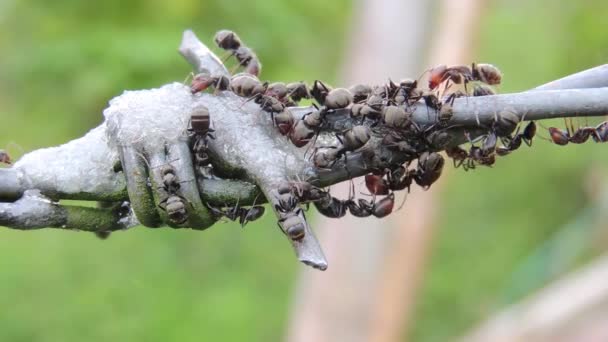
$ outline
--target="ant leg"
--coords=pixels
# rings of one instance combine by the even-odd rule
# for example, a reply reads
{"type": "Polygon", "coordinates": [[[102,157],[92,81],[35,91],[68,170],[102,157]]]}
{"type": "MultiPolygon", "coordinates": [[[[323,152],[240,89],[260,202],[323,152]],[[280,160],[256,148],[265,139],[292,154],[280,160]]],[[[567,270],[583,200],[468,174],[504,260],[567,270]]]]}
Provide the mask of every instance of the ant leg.
{"type": "Polygon", "coordinates": [[[213,86],[214,89],[213,94],[215,96],[220,92],[219,89],[218,90],[221,80],[222,79],[218,77],[218,78],[215,82],[213,86]]]}
{"type": "Polygon", "coordinates": [[[449,87],[451,87],[452,84],[450,84],[452,78],[448,77],[444,80],[445,84],[444,89],[442,93],[440,98],[444,96],[447,91],[448,91],[449,87]]]}
{"type": "Polygon", "coordinates": [[[397,210],[397,211],[401,210],[405,203],[408,196],[408,192],[404,192],[404,196],[402,201],[400,205],[397,210]]]}
{"type": "Polygon", "coordinates": [[[244,101],[243,101],[239,107],[240,108],[246,104],[247,103],[253,100],[255,101],[256,100],[260,97],[262,96],[262,94],[258,94],[260,93],[253,95],[248,98],[244,101]]]}
{"type": "Polygon", "coordinates": [[[573,136],[575,132],[573,122],[571,118],[564,118],[564,121],[568,139],[573,136]]]}
{"type": "Polygon", "coordinates": [[[195,75],[194,72],[190,72],[186,77],[183,82],[184,85],[188,83],[186,82],[188,82],[190,78],[194,78],[195,75]]]}
{"type": "Polygon", "coordinates": [[[158,207],[165,211],[166,211],[166,205],[169,198],[169,196],[167,197],[160,202],[159,201],[158,207]]]}
{"type": "Polygon", "coordinates": [[[348,179],[349,178],[352,182],[352,177],[350,171],[348,167],[348,164],[347,155],[345,151],[344,156],[344,167],[346,171],[348,179]]]}
{"type": "MultiPolygon", "coordinates": [[[[306,160],[306,155],[307,155],[311,147],[315,145],[319,134],[318,130],[314,135],[314,137],[311,144],[309,141],[308,146],[305,152],[304,157],[306,160]]],[[[315,150],[316,152],[316,149],[315,150]]]]}
{"type": "Polygon", "coordinates": [[[224,56],[222,56],[221,60],[223,64],[231,57],[235,55],[235,51],[234,50],[232,51],[227,51],[228,53],[224,56]]]}
{"type": "MultiPolygon", "coordinates": [[[[247,218],[247,217],[249,213],[252,209],[251,208],[255,207],[257,200],[260,195],[259,193],[255,198],[252,205],[250,209],[245,209],[245,214],[239,220],[241,224],[241,228],[244,228],[247,223],[249,222],[247,218]]],[[[237,207],[240,200],[240,196],[238,200],[237,198],[237,207]]]]}
{"type": "MultiPolygon", "coordinates": [[[[554,143],[552,139],[550,138],[543,137],[542,135],[538,134],[536,135],[543,140],[548,141],[552,143],[554,143]]],[[[540,122],[539,123],[539,124],[543,130],[548,131],[549,129],[540,122]]],[[[570,136],[568,132],[568,137],[570,136]]],[[[529,144],[528,146],[530,146],[529,144]]],[[[525,143],[525,140],[524,141],[525,143]]]]}

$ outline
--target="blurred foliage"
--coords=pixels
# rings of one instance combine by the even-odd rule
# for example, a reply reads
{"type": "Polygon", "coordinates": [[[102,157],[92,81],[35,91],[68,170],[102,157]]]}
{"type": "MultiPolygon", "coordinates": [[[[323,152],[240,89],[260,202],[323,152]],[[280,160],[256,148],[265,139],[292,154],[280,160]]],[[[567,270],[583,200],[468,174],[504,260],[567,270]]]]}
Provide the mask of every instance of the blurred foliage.
{"type": "MultiPolygon", "coordinates": [[[[543,284],[533,280],[544,276],[545,272],[525,273],[542,268],[551,268],[553,260],[545,258],[538,267],[521,267],[525,257],[532,253],[590,204],[584,187],[598,188],[593,184],[587,184],[591,170],[607,172],[606,146],[592,143],[562,147],[537,138],[532,149],[525,146],[506,158],[500,158],[492,169],[480,168],[467,173],[459,169],[450,171],[442,195],[443,201],[431,257],[415,317],[414,330],[410,336],[412,341],[444,341],[464,333],[505,305],[517,301],[543,284]],[[521,283],[534,284],[527,292],[515,291],[513,286],[521,283]]],[[[608,33],[604,28],[608,3],[600,1],[551,1],[495,0],[485,9],[479,39],[479,51],[472,53],[476,60],[491,62],[499,66],[504,74],[502,92],[522,91],[563,76],[604,63],[608,54],[608,33]]],[[[590,234],[586,246],[596,250],[589,255],[606,249],[606,244],[591,244],[594,235],[590,234]]],[[[563,119],[542,124],[564,127],[563,119]]],[[[575,125],[586,125],[588,120],[574,119],[575,125]]],[[[539,136],[547,138],[546,130],[539,127],[539,136]]],[[[589,125],[599,121],[589,119],[589,125]]]]}
{"type": "MultiPolygon", "coordinates": [[[[239,340],[256,341],[278,340],[284,336],[296,271],[301,268],[270,214],[243,231],[235,224],[218,225],[205,232],[137,229],[115,234],[103,242],[88,234],[48,231],[28,233],[0,229],[0,341],[142,340],[149,341],[239,340]]],[[[183,29],[192,28],[207,42],[219,28],[235,29],[247,44],[255,48],[264,65],[263,78],[311,81],[316,78],[334,79],[349,24],[350,1],[206,1],[115,1],[87,2],[71,0],[5,0],[0,3],[0,115],[3,129],[0,144],[16,156],[35,148],[56,145],[79,136],[99,123],[108,100],[125,89],[152,88],[171,81],[181,82],[191,70],[176,51],[183,29]]],[[[505,304],[521,298],[510,291],[521,262],[589,203],[582,186],[592,167],[606,168],[604,146],[590,143],[583,146],[556,147],[539,138],[532,149],[525,146],[508,158],[500,158],[493,169],[481,168],[473,171],[449,170],[442,196],[441,216],[427,276],[420,297],[411,338],[416,341],[442,341],[461,334],[505,304]]],[[[474,59],[498,64],[505,74],[502,91],[519,91],[606,61],[608,34],[603,25],[608,3],[601,1],[552,1],[494,0],[487,6],[480,32],[480,48],[474,59]]],[[[516,276],[536,278],[518,271],[516,276]]]]}
{"type": "MultiPolygon", "coordinates": [[[[199,341],[203,340],[276,341],[284,337],[295,273],[302,267],[293,256],[292,248],[279,231],[271,214],[242,230],[236,224],[218,224],[207,232],[139,229],[114,234],[107,241],[100,241],[91,234],[54,231],[22,232],[0,228],[0,341],[199,341]]],[[[16,157],[32,149],[60,144],[79,136],[100,123],[108,100],[127,89],[153,88],[172,81],[182,82],[192,69],[177,52],[183,29],[191,28],[204,40],[210,43],[215,32],[223,28],[235,29],[248,45],[255,48],[264,65],[263,76],[267,79],[311,80],[318,75],[331,79],[339,62],[350,15],[350,3],[344,0],[328,2],[319,0],[301,2],[267,1],[148,1],[2,0],[0,4],[0,115],[3,129],[0,145],[16,157]]]]}

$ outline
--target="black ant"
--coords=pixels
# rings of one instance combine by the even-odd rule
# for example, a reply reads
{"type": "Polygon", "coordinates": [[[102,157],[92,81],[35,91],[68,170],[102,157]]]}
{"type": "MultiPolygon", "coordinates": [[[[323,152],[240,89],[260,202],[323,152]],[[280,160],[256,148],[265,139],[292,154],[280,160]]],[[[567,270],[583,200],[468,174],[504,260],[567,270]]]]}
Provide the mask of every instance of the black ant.
{"type": "Polygon", "coordinates": [[[595,127],[580,127],[575,130],[574,127],[566,125],[566,130],[553,127],[549,127],[548,129],[551,141],[558,145],[567,145],[568,143],[581,144],[586,142],[591,137],[596,142],[605,142],[607,137],[606,134],[608,122],[603,122],[595,127]]]}
{"type": "Polygon", "coordinates": [[[223,75],[212,76],[207,73],[199,73],[193,77],[190,90],[192,94],[195,94],[203,91],[212,86],[216,90],[224,91],[230,88],[230,80],[227,76],[223,75]]]}
{"type": "Polygon", "coordinates": [[[533,145],[532,144],[532,140],[536,134],[537,127],[535,121],[530,121],[524,129],[522,133],[519,133],[519,126],[513,136],[504,137],[500,138],[504,145],[496,147],[496,153],[500,156],[504,156],[519,148],[522,142],[529,146],[533,145]]]}
{"type": "Polygon", "coordinates": [[[249,208],[244,208],[240,207],[237,202],[237,205],[226,209],[216,208],[208,206],[214,216],[219,217],[225,217],[232,221],[238,221],[243,229],[247,223],[254,221],[264,215],[265,209],[263,206],[255,205],[249,208]]]}
{"type": "Polygon", "coordinates": [[[257,56],[253,51],[253,50],[244,45],[238,35],[232,31],[226,30],[222,30],[217,32],[214,38],[215,42],[220,48],[230,52],[230,56],[234,56],[238,62],[238,66],[244,67],[244,71],[249,74],[257,76],[261,73],[261,64],[257,56]]]}

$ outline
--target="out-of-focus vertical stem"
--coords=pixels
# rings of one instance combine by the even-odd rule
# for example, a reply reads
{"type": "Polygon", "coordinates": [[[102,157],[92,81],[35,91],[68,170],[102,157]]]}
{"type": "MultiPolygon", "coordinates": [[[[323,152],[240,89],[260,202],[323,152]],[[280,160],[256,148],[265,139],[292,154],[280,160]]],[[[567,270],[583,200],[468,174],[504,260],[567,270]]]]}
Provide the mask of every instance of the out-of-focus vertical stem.
{"type": "MultiPolygon", "coordinates": [[[[393,214],[391,222],[397,229],[387,252],[381,279],[376,290],[377,296],[373,314],[374,322],[370,341],[395,341],[407,334],[412,324],[417,295],[423,279],[433,237],[435,219],[440,212],[438,196],[447,178],[445,174],[438,183],[429,191],[424,192],[419,188],[413,189],[411,196],[413,200],[406,203],[402,210],[393,214]]],[[[441,0],[437,8],[439,8],[435,34],[427,68],[439,64],[468,64],[478,28],[481,5],[480,0],[465,0],[459,1],[441,0]]]]}
{"type": "MultiPolygon", "coordinates": [[[[289,341],[369,341],[374,329],[373,322],[374,306],[378,299],[376,291],[382,279],[387,247],[393,238],[394,231],[387,220],[379,220],[375,218],[360,219],[348,215],[338,220],[320,217],[317,223],[320,231],[320,238],[332,265],[324,274],[303,270],[296,295],[289,336],[289,341]]],[[[390,78],[398,80],[408,75],[415,75],[420,72],[428,36],[427,31],[433,27],[426,22],[432,7],[432,2],[405,0],[367,0],[357,2],[353,22],[349,46],[346,52],[347,59],[344,65],[342,81],[344,85],[359,83],[382,84],[390,78]]],[[[341,198],[347,198],[349,183],[332,187],[332,195],[341,198]]],[[[360,181],[355,179],[355,184],[360,185],[360,181]]]]}

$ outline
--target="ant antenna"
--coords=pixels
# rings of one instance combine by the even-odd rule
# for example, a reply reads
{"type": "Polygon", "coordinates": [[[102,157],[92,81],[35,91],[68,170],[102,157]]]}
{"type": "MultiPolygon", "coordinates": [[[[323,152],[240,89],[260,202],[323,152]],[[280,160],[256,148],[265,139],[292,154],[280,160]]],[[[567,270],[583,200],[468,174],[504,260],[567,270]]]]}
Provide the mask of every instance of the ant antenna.
{"type": "Polygon", "coordinates": [[[406,202],[406,200],[408,196],[409,192],[404,192],[403,200],[402,201],[400,205],[397,210],[397,211],[401,210],[406,202]]]}
{"type": "MultiPolygon", "coordinates": [[[[544,137],[541,135],[536,135],[543,140],[550,141],[548,142],[554,143],[552,139],[544,137]]],[[[549,129],[540,122],[538,122],[539,126],[542,126],[540,127],[544,129],[542,130],[548,131],[549,129]]],[[[570,136],[569,130],[568,132],[568,136],[570,136]]],[[[568,128],[567,129],[568,131],[568,128]]]]}

